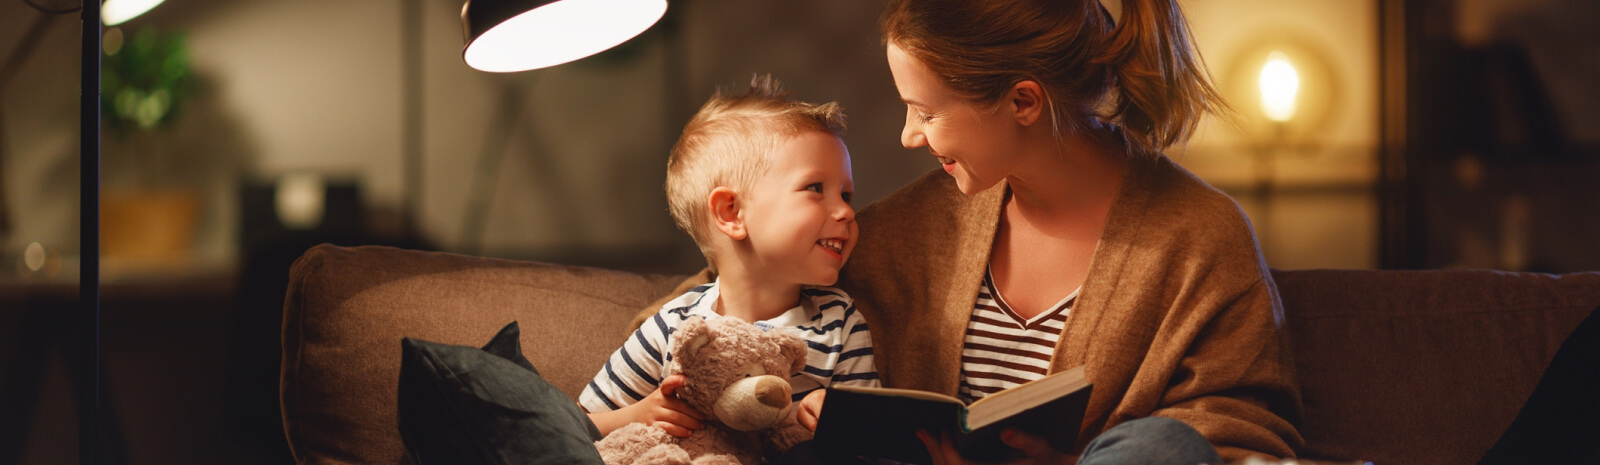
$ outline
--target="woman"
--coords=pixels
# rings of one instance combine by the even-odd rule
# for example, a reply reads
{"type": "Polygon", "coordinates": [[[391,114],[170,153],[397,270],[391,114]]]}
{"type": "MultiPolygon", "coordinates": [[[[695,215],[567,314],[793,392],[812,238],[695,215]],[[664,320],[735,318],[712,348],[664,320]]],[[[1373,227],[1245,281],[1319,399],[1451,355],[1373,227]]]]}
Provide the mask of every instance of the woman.
{"type": "MultiPolygon", "coordinates": [[[[887,60],[908,114],[901,141],[909,149],[926,149],[943,167],[858,212],[861,238],[838,286],[851,292],[874,333],[876,362],[883,386],[928,390],[971,398],[1082,364],[1095,388],[1075,449],[1059,452],[1016,430],[1002,435],[1026,463],[1216,463],[1256,455],[1290,458],[1303,442],[1295,428],[1300,409],[1299,392],[1283,336],[1281,304],[1248,222],[1233,201],[1163,157],[1161,150],[1186,140],[1203,114],[1224,107],[1198,59],[1175,0],[1123,0],[1121,16],[1114,21],[1096,0],[891,0],[883,20],[887,60]]],[[[925,434],[923,440],[939,463],[964,463],[945,439],[925,434]]],[[[813,450],[802,447],[785,459],[804,461],[813,450]]],[[[802,422],[814,425],[816,412],[801,412],[802,422]]]]}
{"type": "MultiPolygon", "coordinates": [[[[926,148],[944,167],[861,211],[859,252],[839,286],[851,290],[874,332],[883,385],[959,394],[971,398],[1050,373],[1083,365],[1096,387],[1080,438],[1099,438],[1082,460],[1180,447],[1184,425],[1198,431],[1227,461],[1253,454],[1287,457],[1303,442],[1294,427],[1301,403],[1283,336],[1281,304],[1250,227],[1235,203],[1166,159],[1159,151],[1187,139],[1204,113],[1223,107],[1190,41],[1182,14],[1174,0],[1124,0],[1117,22],[1094,0],[892,0],[883,19],[887,60],[908,114],[901,141],[908,148],[926,148]],[[1121,424],[1135,433],[1133,438],[1100,434],[1121,424]],[[1058,331],[1031,326],[1064,315],[1058,331]],[[1136,420],[1151,417],[1179,419],[1179,424],[1136,420]],[[983,314],[1010,316],[992,323],[983,314]]],[[[1053,463],[1050,449],[1023,435],[1011,434],[1014,443],[1032,458],[1053,463]]],[[[924,438],[936,458],[960,461],[939,437],[924,438]]]]}

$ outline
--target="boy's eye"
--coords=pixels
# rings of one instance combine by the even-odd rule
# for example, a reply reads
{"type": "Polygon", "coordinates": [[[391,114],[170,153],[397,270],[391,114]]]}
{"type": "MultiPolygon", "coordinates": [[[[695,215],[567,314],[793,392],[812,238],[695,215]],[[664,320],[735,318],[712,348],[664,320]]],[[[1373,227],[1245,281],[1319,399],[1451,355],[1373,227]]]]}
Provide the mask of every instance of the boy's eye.
{"type": "Polygon", "coordinates": [[[813,183],[805,186],[804,190],[808,190],[813,191],[818,193],[822,193],[823,187],[821,183],[813,183]]]}
{"type": "Polygon", "coordinates": [[[841,196],[842,200],[846,203],[851,203],[853,197],[853,193],[847,191],[845,192],[841,192],[841,196]]]}

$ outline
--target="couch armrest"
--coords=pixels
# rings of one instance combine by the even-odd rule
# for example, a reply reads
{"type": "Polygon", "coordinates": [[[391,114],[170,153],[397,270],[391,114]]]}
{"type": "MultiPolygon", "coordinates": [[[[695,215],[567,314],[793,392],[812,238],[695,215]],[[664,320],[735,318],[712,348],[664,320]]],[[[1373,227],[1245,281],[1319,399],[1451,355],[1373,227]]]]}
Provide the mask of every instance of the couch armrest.
{"type": "Polygon", "coordinates": [[[520,321],[524,354],[552,384],[574,397],[627,334],[628,322],[638,310],[672,289],[683,277],[638,274],[594,268],[491,259],[372,246],[347,248],[323,244],[310,249],[292,266],[284,307],[280,393],[285,431],[291,449],[299,463],[399,464],[404,452],[397,430],[396,405],[401,337],[409,337],[460,345],[483,345],[505,323],[520,321]]]}

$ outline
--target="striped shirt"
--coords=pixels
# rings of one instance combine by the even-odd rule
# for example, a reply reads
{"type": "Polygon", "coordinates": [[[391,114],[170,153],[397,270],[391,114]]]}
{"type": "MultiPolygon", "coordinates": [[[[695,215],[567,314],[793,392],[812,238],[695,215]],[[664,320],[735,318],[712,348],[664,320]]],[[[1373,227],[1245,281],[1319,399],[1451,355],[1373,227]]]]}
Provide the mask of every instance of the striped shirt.
{"type": "MultiPolygon", "coordinates": [[[[831,287],[803,286],[798,305],[778,317],[754,323],[765,330],[780,328],[800,336],[809,347],[805,369],[790,378],[794,400],[798,400],[811,391],[834,384],[858,386],[878,386],[878,379],[873,360],[870,334],[864,319],[856,310],[852,300],[842,291],[831,287]]],[[[676,368],[668,351],[671,335],[680,324],[692,316],[714,319],[721,316],[717,311],[719,288],[717,281],[693,289],[664,305],[663,309],[643,324],[613,353],[600,371],[579,396],[578,402],[588,412],[610,411],[638,402],[657,389],[661,381],[676,368]]]]}
{"type": "Polygon", "coordinates": [[[1041,378],[1046,375],[1066,319],[1079,292],[1076,290],[1045,311],[1029,319],[1024,319],[1009,307],[993,284],[992,273],[986,273],[984,281],[981,285],[965,335],[962,353],[959,397],[965,401],[970,402],[1010,387],[1041,378]]]}

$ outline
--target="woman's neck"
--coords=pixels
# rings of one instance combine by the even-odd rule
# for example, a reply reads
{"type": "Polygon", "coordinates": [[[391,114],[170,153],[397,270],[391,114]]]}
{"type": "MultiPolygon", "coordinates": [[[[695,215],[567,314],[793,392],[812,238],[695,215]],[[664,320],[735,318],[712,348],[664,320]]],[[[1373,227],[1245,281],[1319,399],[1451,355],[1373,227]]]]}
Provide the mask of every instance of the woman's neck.
{"type": "Polygon", "coordinates": [[[1130,157],[1120,143],[1115,141],[1109,128],[1102,125],[1092,125],[1064,135],[1060,140],[1047,134],[1035,134],[1031,146],[1036,149],[1023,152],[1018,168],[1007,179],[1012,196],[1007,209],[1012,213],[1023,215],[1038,221],[1073,219],[1080,220],[1086,216],[1104,216],[1117,194],[1130,157]]]}
{"type": "Polygon", "coordinates": [[[717,312],[722,315],[736,317],[747,322],[753,322],[776,318],[796,306],[799,302],[800,284],[780,284],[766,283],[754,276],[745,268],[737,266],[726,268],[719,266],[719,275],[718,279],[719,293],[717,312]]]}

